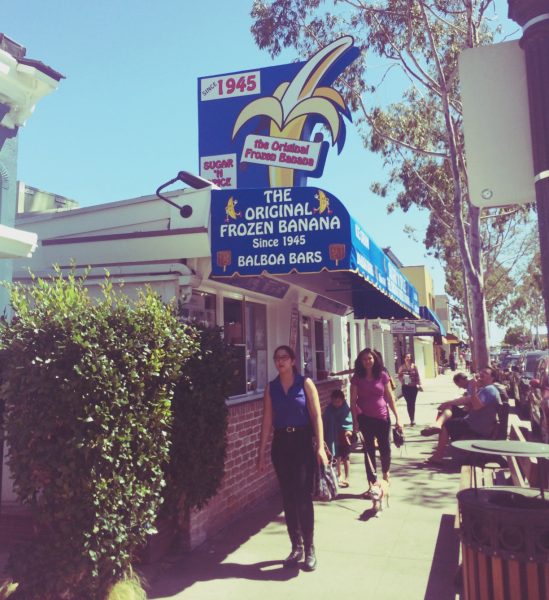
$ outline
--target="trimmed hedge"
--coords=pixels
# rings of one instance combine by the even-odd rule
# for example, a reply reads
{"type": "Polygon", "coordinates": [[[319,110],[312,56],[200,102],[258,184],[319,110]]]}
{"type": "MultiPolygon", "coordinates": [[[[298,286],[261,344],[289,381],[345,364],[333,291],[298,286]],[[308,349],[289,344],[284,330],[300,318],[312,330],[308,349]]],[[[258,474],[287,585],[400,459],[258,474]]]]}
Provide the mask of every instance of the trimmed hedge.
{"type": "Polygon", "coordinates": [[[90,298],[82,280],[72,275],[65,280],[60,273],[47,282],[36,278],[29,289],[15,284],[10,291],[15,318],[0,329],[1,373],[10,467],[19,499],[33,508],[39,533],[33,543],[10,557],[9,572],[20,585],[13,598],[68,599],[103,599],[115,583],[131,574],[131,557],[153,531],[164,489],[164,471],[169,456],[172,396],[185,361],[199,349],[195,333],[178,322],[172,310],[150,291],[141,293],[135,302],[115,291],[107,278],[99,301],[90,298]]]}
{"type": "Polygon", "coordinates": [[[173,439],[167,471],[166,508],[171,514],[203,507],[217,492],[223,479],[227,440],[227,425],[228,411],[226,405],[237,364],[232,347],[224,343],[221,329],[217,327],[210,328],[197,324],[200,350],[189,359],[183,367],[181,379],[176,387],[172,405],[174,418],[173,427],[173,439]]]}

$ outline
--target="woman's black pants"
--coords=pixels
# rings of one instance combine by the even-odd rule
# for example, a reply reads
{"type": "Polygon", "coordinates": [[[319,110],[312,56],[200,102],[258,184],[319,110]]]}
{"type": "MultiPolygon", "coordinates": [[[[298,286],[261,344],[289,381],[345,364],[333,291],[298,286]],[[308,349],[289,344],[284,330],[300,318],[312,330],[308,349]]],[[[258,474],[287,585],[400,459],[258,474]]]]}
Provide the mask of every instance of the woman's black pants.
{"type": "Polygon", "coordinates": [[[407,406],[407,411],[411,422],[414,423],[415,421],[415,411],[416,399],[418,394],[418,390],[417,386],[403,385],[402,388],[402,392],[406,402],[407,406]]]}
{"type": "Polygon", "coordinates": [[[315,458],[312,441],[312,432],[310,428],[304,428],[293,431],[287,431],[283,429],[275,429],[271,452],[272,461],[280,487],[288,533],[293,545],[297,544],[302,538],[306,546],[313,544],[314,525],[313,488],[313,479],[315,467],[315,458]]]}
{"type": "Polygon", "coordinates": [[[380,419],[360,414],[358,417],[358,424],[364,440],[364,455],[367,477],[370,484],[377,482],[376,465],[375,440],[377,439],[383,473],[389,472],[391,461],[390,430],[391,425],[389,419],[380,419]]]}

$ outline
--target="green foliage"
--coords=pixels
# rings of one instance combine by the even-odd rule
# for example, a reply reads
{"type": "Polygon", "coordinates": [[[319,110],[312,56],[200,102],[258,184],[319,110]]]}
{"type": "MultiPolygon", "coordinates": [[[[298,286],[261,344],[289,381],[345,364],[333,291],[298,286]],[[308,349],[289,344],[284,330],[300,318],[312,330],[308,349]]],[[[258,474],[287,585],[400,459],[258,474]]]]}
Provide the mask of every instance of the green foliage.
{"type": "Polygon", "coordinates": [[[229,395],[236,365],[231,347],[225,344],[221,336],[221,329],[196,325],[199,336],[200,351],[185,363],[181,379],[176,388],[173,401],[173,439],[167,471],[166,508],[173,514],[178,507],[184,510],[202,507],[217,491],[223,479],[226,447],[227,415],[226,399],[229,395]]]}
{"type": "Polygon", "coordinates": [[[525,327],[521,326],[515,326],[509,328],[506,332],[503,343],[514,347],[518,347],[529,344],[532,338],[531,334],[525,327]]]}
{"type": "Polygon", "coordinates": [[[34,509],[38,535],[31,545],[10,557],[9,571],[20,585],[14,597],[39,600],[78,599],[102,599],[116,582],[129,575],[132,553],[144,543],[148,534],[153,533],[164,484],[163,468],[169,454],[172,395],[184,362],[196,349],[196,342],[171,311],[150,291],[141,293],[135,303],[114,289],[108,278],[102,287],[102,297],[92,301],[82,280],[72,275],[65,279],[59,273],[49,281],[35,279],[33,287],[12,286],[11,295],[14,317],[10,324],[4,324],[0,332],[1,361],[9,463],[18,497],[34,509]]]}
{"type": "Polygon", "coordinates": [[[519,325],[525,325],[531,329],[537,331],[539,327],[544,321],[544,306],[542,286],[542,279],[540,253],[539,248],[529,263],[522,273],[522,278],[511,286],[512,293],[505,298],[505,302],[501,304],[495,314],[495,321],[501,326],[512,324],[519,325]]]}

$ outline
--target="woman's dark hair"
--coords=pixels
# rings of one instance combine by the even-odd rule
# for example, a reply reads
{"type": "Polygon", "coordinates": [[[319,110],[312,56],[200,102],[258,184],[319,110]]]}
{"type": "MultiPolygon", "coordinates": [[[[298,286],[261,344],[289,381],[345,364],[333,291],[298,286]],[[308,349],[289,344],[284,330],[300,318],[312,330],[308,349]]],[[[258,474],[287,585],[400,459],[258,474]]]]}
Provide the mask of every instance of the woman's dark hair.
{"type": "Polygon", "coordinates": [[[377,357],[381,365],[383,371],[384,367],[384,360],[382,355],[378,350],[374,349],[372,349],[372,353],[373,353],[375,357],[377,357]]]}
{"type": "Polygon", "coordinates": [[[358,355],[355,361],[354,370],[355,374],[359,377],[366,377],[366,370],[362,362],[363,355],[370,354],[373,356],[374,360],[372,371],[373,376],[376,380],[380,378],[383,370],[383,365],[376,353],[371,348],[364,348],[358,355]]]}
{"type": "Polygon", "coordinates": [[[283,350],[286,351],[289,356],[290,356],[291,360],[295,360],[295,354],[294,350],[290,347],[286,345],[283,345],[276,347],[273,353],[273,360],[279,350],[283,350]]]}

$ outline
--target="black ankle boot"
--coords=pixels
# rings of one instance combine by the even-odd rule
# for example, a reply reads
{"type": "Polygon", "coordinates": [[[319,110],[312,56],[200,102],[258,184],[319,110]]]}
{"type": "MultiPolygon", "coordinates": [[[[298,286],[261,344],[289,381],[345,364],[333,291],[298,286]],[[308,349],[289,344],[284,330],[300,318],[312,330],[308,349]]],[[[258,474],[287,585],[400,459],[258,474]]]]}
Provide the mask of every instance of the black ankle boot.
{"type": "Polygon", "coordinates": [[[283,565],[285,568],[296,567],[299,562],[303,559],[304,553],[304,549],[303,544],[300,542],[292,545],[292,549],[288,557],[284,560],[283,565]]]}
{"type": "Polygon", "coordinates": [[[314,545],[311,545],[305,548],[305,558],[303,568],[306,571],[314,571],[317,566],[317,562],[316,558],[314,545]]]}

